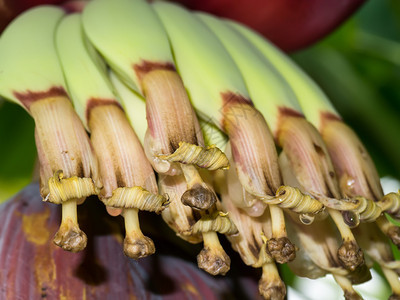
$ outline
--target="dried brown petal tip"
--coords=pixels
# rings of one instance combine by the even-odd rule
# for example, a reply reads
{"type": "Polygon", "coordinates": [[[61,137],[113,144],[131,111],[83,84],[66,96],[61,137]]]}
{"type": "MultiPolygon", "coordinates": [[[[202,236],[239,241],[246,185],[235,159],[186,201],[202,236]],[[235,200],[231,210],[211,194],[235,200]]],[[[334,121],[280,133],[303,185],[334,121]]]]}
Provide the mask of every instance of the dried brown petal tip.
{"type": "Polygon", "coordinates": [[[307,214],[317,214],[323,211],[324,207],[322,203],[308,195],[302,193],[298,188],[287,186],[280,186],[277,191],[275,198],[271,200],[264,200],[269,204],[275,204],[282,208],[286,208],[298,213],[307,214]]]}
{"type": "Polygon", "coordinates": [[[82,250],[86,247],[87,243],[87,237],[85,233],[81,231],[77,222],[77,207],[76,200],[70,200],[63,203],[62,206],[62,222],[60,227],[58,231],[55,235],[53,240],[55,244],[65,250],[73,252],[78,252],[82,250]]]}
{"type": "Polygon", "coordinates": [[[206,232],[208,233],[203,233],[204,247],[198,255],[197,258],[197,262],[199,267],[207,272],[212,275],[225,275],[229,270],[231,261],[229,257],[225,252],[219,242],[217,234],[214,232],[206,232]]]}
{"type": "Polygon", "coordinates": [[[347,270],[353,271],[359,266],[363,264],[364,264],[364,256],[362,251],[355,241],[344,241],[340,248],[339,248],[337,253],[340,261],[344,268],[349,269],[347,270]]]}
{"type": "Polygon", "coordinates": [[[127,236],[124,240],[124,251],[125,255],[129,257],[134,259],[138,259],[146,257],[155,253],[155,247],[153,241],[149,238],[144,235],[135,239],[131,237],[127,236]]]}
{"type": "Polygon", "coordinates": [[[185,142],[180,142],[179,147],[173,154],[167,155],[159,155],[158,158],[164,160],[171,162],[177,162],[185,164],[191,164],[199,166],[197,167],[204,168],[210,170],[225,169],[229,168],[229,162],[226,156],[218,147],[212,146],[206,148],[185,142]]]}
{"type": "Polygon", "coordinates": [[[123,214],[125,221],[126,236],[124,240],[124,252],[126,256],[136,259],[142,258],[151,255],[155,253],[155,247],[153,241],[149,238],[143,235],[140,229],[139,221],[138,216],[138,210],[134,208],[124,209],[124,214],[123,214]]]}
{"type": "Polygon", "coordinates": [[[210,215],[205,215],[198,221],[193,225],[190,231],[185,234],[194,234],[210,232],[218,232],[222,234],[232,235],[238,233],[238,229],[229,217],[227,213],[224,213],[217,211],[210,215]]]}
{"type": "Polygon", "coordinates": [[[69,178],[64,178],[63,170],[58,170],[53,174],[55,175],[48,180],[49,193],[44,200],[57,204],[62,203],[71,199],[85,198],[91,195],[95,195],[99,194],[100,190],[95,186],[93,180],[90,178],[79,178],[76,176],[69,178]]]}
{"type": "Polygon", "coordinates": [[[161,213],[169,203],[169,200],[165,197],[161,195],[151,193],[145,189],[139,186],[131,187],[118,188],[113,191],[111,198],[101,198],[105,205],[117,208],[134,208],[138,209],[142,211],[148,211],[152,212],[161,213]]]}
{"type": "Polygon", "coordinates": [[[216,202],[216,197],[214,193],[206,187],[200,184],[197,184],[192,187],[184,192],[181,198],[182,203],[185,205],[202,210],[205,210],[211,208],[216,202]]]}
{"type": "Polygon", "coordinates": [[[268,251],[277,263],[283,264],[291,261],[295,259],[296,255],[296,248],[294,244],[286,237],[282,237],[278,238],[272,238],[267,241],[267,247],[268,251]]]}
{"type": "Polygon", "coordinates": [[[353,198],[360,202],[360,206],[356,209],[352,211],[358,214],[361,221],[368,222],[372,222],[374,221],[381,216],[382,212],[382,210],[378,203],[364,197],[358,197],[353,198]]]}
{"type": "Polygon", "coordinates": [[[263,266],[263,271],[262,276],[259,282],[259,291],[264,299],[275,300],[281,300],[285,299],[286,293],[286,289],[285,285],[279,276],[278,272],[274,263],[268,263],[263,266]]]}

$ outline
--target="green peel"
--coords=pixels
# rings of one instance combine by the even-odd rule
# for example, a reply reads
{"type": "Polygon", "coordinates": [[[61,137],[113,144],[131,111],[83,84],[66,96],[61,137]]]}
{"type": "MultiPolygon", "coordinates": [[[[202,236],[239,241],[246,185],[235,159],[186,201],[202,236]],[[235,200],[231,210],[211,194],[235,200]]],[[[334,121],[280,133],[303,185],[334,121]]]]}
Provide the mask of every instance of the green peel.
{"type": "Polygon", "coordinates": [[[338,114],[327,97],[312,79],[303,71],[286,55],[264,38],[250,29],[232,21],[226,21],[226,23],[239,32],[247,41],[255,46],[264,56],[285,78],[295,93],[303,111],[305,114],[308,121],[318,128],[320,128],[320,112],[328,112],[338,116],[338,114]]]}
{"type": "Polygon", "coordinates": [[[88,104],[91,99],[102,100],[109,100],[117,101],[110,82],[106,74],[106,66],[101,60],[99,56],[95,51],[92,45],[89,44],[84,35],[81,23],[81,16],[77,14],[66,16],[61,22],[56,33],[56,43],[58,52],[69,92],[77,112],[81,119],[85,124],[87,128],[86,109],[88,104]]]}
{"type": "Polygon", "coordinates": [[[179,74],[181,75],[192,102],[198,113],[205,119],[210,118],[220,126],[218,122],[221,118],[221,109],[223,104],[221,96],[221,92],[229,92],[238,93],[246,98],[250,98],[244,82],[239,70],[230,56],[221,43],[202,21],[188,11],[176,5],[164,2],[154,2],[153,7],[159,16],[165,27],[172,45],[179,74]]]}
{"type": "Polygon", "coordinates": [[[22,105],[13,92],[43,92],[47,91],[52,87],[65,87],[63,76],[59,64],[54,42],[54,37],[56,26],[64,15],[64,11],[59,8],[51,6],[41,6],[23,13],[8,26],[3,33],[0,39],[0,94],[4,97],[12,101],[22,105]]]}
{"type": "Polygon", "coordinates": [[[172,63],[173,59],[168,40],[165,32],[159,20],[149,4],[143,0],[96,0],[88,3],[83,12],[83,23],[85,32],[90,40],[103,56],[111,67],[124,82],[137,92],[141,93],[139,80],[134,70],[133,66],[142,62],[143,60],[153,62],[172,63]]]}
{"type": "Polygon", "coordinates": [[[197,15],[214,33],[218,37],[232,57],[240,70],[243,76],[252,100],[257,108],[264,115],[273,133],[277,130],[279,112],[279,108],[290,108],[296,111],[301,111],[297,99],[290,86],[282,76],[262,54],[240,34],[230,26],[219,19],[210,15],[203,13],[197,13],[197,15]]]}

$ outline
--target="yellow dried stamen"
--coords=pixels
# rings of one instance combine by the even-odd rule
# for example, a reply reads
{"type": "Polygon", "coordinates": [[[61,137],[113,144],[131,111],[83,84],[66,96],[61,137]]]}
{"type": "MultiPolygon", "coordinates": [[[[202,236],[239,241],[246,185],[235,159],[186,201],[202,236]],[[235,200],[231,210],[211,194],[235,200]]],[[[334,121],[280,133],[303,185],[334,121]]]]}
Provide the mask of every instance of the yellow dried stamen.
{"type": "Polygon", "coordinates": [[[400,189],[397,193],[393,192],[386,195],[380,200],[376,204],[384,211],[396,218],[400,218],[400,189]]]}
{"type": "Polygon", "coordinates": [[[204,168],[210,170],[225,169],[229,169],[229,162],[225,154],[218,148],[214,145],[210,146],[206,148],[196,145],[185,142],[179,142],[179,148],[175,152],[169,155],[159,155],[158,158],[170,162],[177,162],[185,164],[191,164],[196,165],[201,168],[204,168]]]}
{"type": "Polygon", "coordinates": [[[59,170],[54,173],[54,176],[49,179],[48,183],[49,189],[49,193],[43,201],[48,201],[53,203],[58,204],[74,199],[84,198],[93,195],[98,195],[100,191],[94,184],[93,180],[90,178],[80,178],[76,176],[69,178],[64,178],[63,171],[59,170]]]}
{"type": "Polygon", "coordinates": [[[382,208],[375,202],[371,200],[364,197],[355,197],[356,200],[360,202],[360,206],[356,209],[351,212],[353,212],[358,214],[361,221],[368,222],[373,222],[377,219],[379,218],[382,213],[382,208]]]}
{"type": "Polygon", "coordinates": [[[118,188],[113,191],[112,197],[102,199],[105,205],[117,208],[135,208],[141,210],[159,213],[161,213],[169,203],[169,200],[165,197],[161,195],[151,193],[145,189],[139,186],[131,187],[118,188]]]}
{"type": "Polygon", "coordinates": [[[269,199],[265,199],[264,201],[269,204],[277,205],[282,208],[286,208],[291,210],[297,213],[307,214],[311,214],[315,215],[323,211],[324,207],[322,203],[308,195],[304,194],[297,188],[289,186],[280,186],[276,192],[275,198],[269,199]]]}
{"type": "Polygon", "coordinates": [[[227,213],[217,211],[210,215],[205,215],[198,221],[194,224],[189,232],[183,234],[191,235],[201,233],[214,232],[218,232],[222,234],[232,235],[238,233],[238,229],[229,217],[227,213]]]}

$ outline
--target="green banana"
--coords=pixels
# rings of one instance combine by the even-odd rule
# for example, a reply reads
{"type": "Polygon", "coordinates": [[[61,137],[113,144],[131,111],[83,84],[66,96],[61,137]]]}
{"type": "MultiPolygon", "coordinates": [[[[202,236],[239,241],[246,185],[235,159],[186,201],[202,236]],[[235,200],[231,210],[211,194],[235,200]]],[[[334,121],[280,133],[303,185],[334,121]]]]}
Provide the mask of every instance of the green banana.
{"type": "Polygon", "coordinates": [[[83,23],[85,32],[90,40],[103,56],[111,67],[121,78],[123,82],[146,98],[146,108],[148,128],[144,144],[147,156],[158,173],[173,175],[183,172],[188,184],[188,191],[182,195],[182,201],[191,206],[201,209],[208,209],[215,203],[216,199],[198,174],[197,170],[194,165],[204,168],[216,169],[230,166],[219,149],[210,155],[210,151],[204,148],[204,144],[199,124],[181,80],[176,71],[167,36],[157,16],[145,0],[118,0],[114,1],[96,0],[88,4],[83,13],[83,23]],[[198,158],[204,156],[208,156],[205,161],[198,158]],[[212,158],[218,156],[217,165],[212,158]],[[205,195],[200,198],[193,195],[205,195]],[[149,36],[153,37],[149,43],[149,36]]]}
{"type": "Polygon", "coordinates": [[[23,106],[35,120],[35,135],[40,163],[41,193],[43,200],[62,204],[62,223],[54,239],[55,243],[66,250],[73,251],[79,251],[86,247],[87,237],[80,229],[77,220],[77,202],[81,203],[87,196],[99,193],[100,183],[97,161],[84,128],[69,100],[66,87],[54,43],[54,36],[56,27],[64,15],[63,9],[49,6],[40,6],[23,13],[11,23],[3,33],[0,40],[0,94],[4,97],[23,106]]]}
{"type": "MultiPolygon", "coordinates": [[[[112,86],[108,79],[105,66],[93,48],[88,42],[83,34],[80,14],[72,14],[62,20],[56,31],[56,44],[68,89],[76,108],[91,134],[91,140],[99,161],[101,177],[104,187],[99,196],[106,206],[122,209],[125,222],[126,236],[124,242],[124,251],[126,255],[135,259],[147,256],[155,252],[155,246],[151,239],[144,236],[140,229],[138,218],[138,210],[144,210],[160,212],[164,209],[167,202],[165,198],[157,194],[157,185],[154,173],[141,145],[135,133],[132,129],[118,101],[112,86]]],[[[114,215],[115,211],[109,210],[114,215]]]]}

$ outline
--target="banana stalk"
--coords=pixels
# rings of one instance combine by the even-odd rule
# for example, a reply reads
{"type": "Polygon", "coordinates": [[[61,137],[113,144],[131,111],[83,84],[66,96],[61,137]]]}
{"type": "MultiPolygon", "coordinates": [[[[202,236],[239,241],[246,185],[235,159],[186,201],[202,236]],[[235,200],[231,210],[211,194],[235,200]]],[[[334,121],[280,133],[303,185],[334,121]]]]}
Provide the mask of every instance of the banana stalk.
{"type": "Polygon", "coordinates": [[[127,256],[137,259],[153,254],[156,250],[153,241],[142,233],[138,218],[139,209],[160,213],[168,202],[163,196],[157,195],[157,184],[153,170],[135,133],[131,127],[121,107],[109,81],[102,61],[83,34],[80,14],[73,14],[64,18],[57,27],[56,38],[57,48],[69,92],[77,110],[82,120],[91,133],[91,140],[99,161],[101,177],[104,187],[99,196],[106,206],[124,210],[123,214],[125,221],[126,236],[124,242],[124,251],[127,256]]]}
{"type": "Polygon", "coordinates": [[[62,222],[59,230],[54,237],[54,242],[63,249],[75,252],[84,249],[87,242],[87,238],[84,232],[80,230],[77,219],[77,203],[81,203],[86,197],[98,193],[102,185],[100,181],[96,157],[84,128],[73,108],[69,98],[54,44],[55,29],[65,13],[59,8],[47,6],[42,6],[27,11],[12,22],[3,33],[0,43],[0,95],[22,106],[35,119],[35,135],[40,164],[40,170],[41,194],[44,200],[62,205],[62,222]]]}
{"type": "Polygon", "coordinates": [[[217,201],[200,176],[196,167],[212,169],[227,168],[229,164],[223,153],[216,148],[212,150],[204,148],[204,144],[197,118],[188,98],[186,91],[175,67],[167,36],[159,20],[147,2],[143,0],[119,0],[115,1],[97,0],[88,4],[83,13],[83,23],[85,32],[90,40],[122,81],[146,99],[146,109],[148,128],[145,138],[145,148],[146,154],[156,171],[161,174],[177,175],[182,172],[187,180],[187,192],[182,195],[182,201],[187,205],[201,209],[208,209],[217,201]]]}

